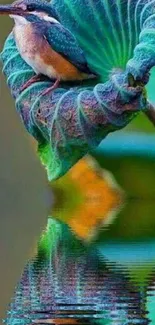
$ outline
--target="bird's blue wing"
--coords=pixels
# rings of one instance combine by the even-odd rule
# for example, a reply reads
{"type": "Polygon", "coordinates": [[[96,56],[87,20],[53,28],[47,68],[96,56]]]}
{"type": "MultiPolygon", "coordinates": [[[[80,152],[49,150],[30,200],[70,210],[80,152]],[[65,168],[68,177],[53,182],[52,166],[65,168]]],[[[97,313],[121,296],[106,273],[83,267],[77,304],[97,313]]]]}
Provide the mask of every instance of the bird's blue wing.
{"type": "Polygon", "coordinates": [[[81,71],[90,74],[92,74],[87,64],[87,62],[83,51],[80,47],[76,39],[72,33],[67,29],[62,26],[61,24],[55,23],[47,23],[46,27],[44,30],[44,35],[48,42],[54,50],[63,56],[81,71]]]}

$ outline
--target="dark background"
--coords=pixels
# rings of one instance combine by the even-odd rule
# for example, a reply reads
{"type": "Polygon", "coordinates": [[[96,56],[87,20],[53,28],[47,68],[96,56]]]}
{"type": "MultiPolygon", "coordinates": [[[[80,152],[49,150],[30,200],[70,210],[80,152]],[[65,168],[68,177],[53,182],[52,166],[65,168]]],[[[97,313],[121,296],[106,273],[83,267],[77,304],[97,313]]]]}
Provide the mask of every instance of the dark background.
{"type": "MultiPolygon", "coordinates": [[[[47,207],[49,203],[46,180],[46,175],[35,153],[31,138],[25,131],[18,115],[15,110],[15,105],[8,88],[4,77],[0,71],[0,320],[4,315],[11,296],[13,295],[13,291],[22,271],[27,259],[34,253],[36,241],[42,229],[46,223],[46,218],[48,214],[47,207]]],[[[4,41],[11,29],[12,20],[8,17],[0,17],[0,51],[2,50],[4,41]]]]}

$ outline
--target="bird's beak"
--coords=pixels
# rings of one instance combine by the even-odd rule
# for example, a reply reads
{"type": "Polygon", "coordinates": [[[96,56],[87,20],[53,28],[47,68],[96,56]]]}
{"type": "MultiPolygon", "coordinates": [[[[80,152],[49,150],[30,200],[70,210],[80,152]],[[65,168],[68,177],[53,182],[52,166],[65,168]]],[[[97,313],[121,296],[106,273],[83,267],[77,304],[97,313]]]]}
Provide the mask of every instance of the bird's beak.
{"type": "Polygon", "coordinates": [[[15,7],[11,5],[0,5],[0,15],[24,15],[25,13],[25,16],[27,12],[25,11],[21,8],[15,7]]]}

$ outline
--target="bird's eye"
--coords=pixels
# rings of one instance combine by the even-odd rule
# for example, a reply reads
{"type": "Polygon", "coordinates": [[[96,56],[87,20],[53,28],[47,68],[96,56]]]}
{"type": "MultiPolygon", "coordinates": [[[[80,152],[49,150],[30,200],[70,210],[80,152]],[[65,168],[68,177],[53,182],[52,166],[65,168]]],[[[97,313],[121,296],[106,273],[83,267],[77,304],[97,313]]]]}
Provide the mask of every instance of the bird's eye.
{"type": "Polygon", "coordinates": [[[36,8],[32,5],[27,5],[27,10],[30,11],[34,11],[35,9],[36,8]]]}

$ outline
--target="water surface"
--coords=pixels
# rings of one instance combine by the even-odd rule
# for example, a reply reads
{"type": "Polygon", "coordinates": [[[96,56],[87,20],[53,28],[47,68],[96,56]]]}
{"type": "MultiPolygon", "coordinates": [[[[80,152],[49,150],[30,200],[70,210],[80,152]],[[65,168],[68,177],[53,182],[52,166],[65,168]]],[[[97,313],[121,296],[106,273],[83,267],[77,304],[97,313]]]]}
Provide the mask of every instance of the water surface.
{"type": "Polygon", "coordinates": [[[82,161],[80,165],[72,170],[68,176],[53,186],[56,197],[53,215],[48,218],[47,226],[38,242],[37,251],[33,259],[27,262],[20,280],[16,288],[15,293],[10,305],[5,322],[9,325],[16,324],[96,324],[119,325],[130,324],[155,324],[155,222],[154,218],[155,204],[152,198],[140,199],[127,197],[122,189],[108,173],[104,173],[93,164],[90,169],[87,161],[82,161]],[[83,172],[85,177],[78,178],[83,172]]]}

